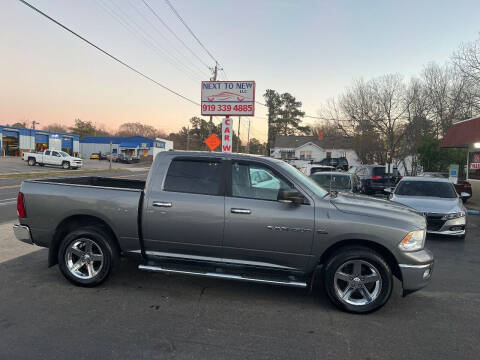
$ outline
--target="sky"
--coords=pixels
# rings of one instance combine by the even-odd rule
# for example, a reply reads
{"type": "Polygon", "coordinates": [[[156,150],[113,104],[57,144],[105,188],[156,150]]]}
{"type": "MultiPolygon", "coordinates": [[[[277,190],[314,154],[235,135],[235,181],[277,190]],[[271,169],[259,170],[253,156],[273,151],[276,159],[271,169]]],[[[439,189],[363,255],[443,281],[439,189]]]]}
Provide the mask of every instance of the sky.
{"type": "MultiPolygon", "coordinates": [[[[407,0],[403,1],[359,0],[312,1],[306,0],[170,0],[177,11],[224,70],[219,72],[219,79],[240,80],[256,80],[256,99],[262,103],[265,89],[289,92],[302,102],[305,113],[316,116],[326,100],[338,95],[356,79],[377,77],[389,73],[401,73],[407,78],[418,75],[428,62],[445,63],[462,42],[474,41],[479,35],[478,19],[480,4],[479,0],[449,1],[407,0]]],[[[35,120],[43,126],[56,122],[70,127],[76,118],[89,120],[112,131],[125,122],[139,122],[153,126],[168,133],[187,125],[191,117],[200,115],[200,108],[168,92],[124,67],[33,11],[18,0],[0,0],[0,124],[35,120]]],[[[197,102],[200,98],[200,81],[209,79],[214,61],[196,41],[163,0],[145,0],[163,21],[191,50],[185,48],[148,9],[141,0],[27,0],[32,4],[112,54],[166,86],[197,102]]],[[[249,120],[251,124],[251,137],[265,139],[267,131],[265,108],[257,104],[255,118],[242,118],[241,137],[245,138],[249,120]]]]}

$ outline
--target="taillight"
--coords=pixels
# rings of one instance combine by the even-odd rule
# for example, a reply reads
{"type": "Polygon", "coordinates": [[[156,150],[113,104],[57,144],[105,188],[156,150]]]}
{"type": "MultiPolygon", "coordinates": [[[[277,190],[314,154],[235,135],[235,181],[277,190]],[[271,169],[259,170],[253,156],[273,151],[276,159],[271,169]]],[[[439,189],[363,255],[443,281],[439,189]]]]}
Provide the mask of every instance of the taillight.
{"type": "Polygon", "coordinates": [[[22,192],[19,192],[17,198],[17,214],[19,218],[26,218],[26,211],[24,201],[24,196],[22,192]]]}
{"type": "Polygon", "coordinates": [[[368,179],[375,180],[381,180],[382,178],[382,176],[372,176],[368,179]]]}

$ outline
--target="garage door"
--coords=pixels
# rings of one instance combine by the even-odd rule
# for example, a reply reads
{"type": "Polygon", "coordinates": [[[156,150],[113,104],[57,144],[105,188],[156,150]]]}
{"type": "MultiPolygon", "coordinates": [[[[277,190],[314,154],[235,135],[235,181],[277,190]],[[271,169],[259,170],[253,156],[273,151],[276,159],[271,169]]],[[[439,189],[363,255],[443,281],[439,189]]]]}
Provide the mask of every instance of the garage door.
{"type": "Polygon", "coordinates": [[[36,134],[35,137],[35,142],[37,143],[48,144],[48,135],[38,134],[36,134]]]}
{"type": "Polygon", "coordinates": [[[13,137],[18,139],[19,135],[19,132],[14,131],[10,131],[4,130],[2,132],[2,136],[5,137],[13,137]]]}
{"type": "Polygon", "coordinates": [[[72,155],[73,145],[73,138],[65,137],[66,138],[62,138],[62,150],[72,155]]]}

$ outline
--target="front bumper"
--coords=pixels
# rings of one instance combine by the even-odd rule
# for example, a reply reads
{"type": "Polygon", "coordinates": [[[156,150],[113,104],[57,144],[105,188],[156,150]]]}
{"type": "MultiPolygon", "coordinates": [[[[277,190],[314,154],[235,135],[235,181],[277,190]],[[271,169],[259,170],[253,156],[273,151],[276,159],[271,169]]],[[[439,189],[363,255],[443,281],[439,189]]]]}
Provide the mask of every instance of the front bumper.
{"type": "Polygon", "coordinates": [[[446,220],[439,230],[429,230],[427,226],[427,233],[430,234],[444,235],[453,236],[458,236],[465,235],[466,217],[455,218],[457,219],[446,220]]]}
{"type": "Polygon", "coordinates": [[[409,253],[411,259],[416,261],[409,263],[401,263],[399,266],[401,272],[403,285],[403,292],[404,296],[410,293],[418,290],[426,286],[429,282],[432,276],[434,261],[433,254],[425,249],[415,252],[409,253]]]}
{"type": "Polygon", "coordinates": [[[31,236],[30,230],[28,226],[21,225],[16,223],[13,227],[14,234],[17,239],[18,240],[24,242],[28,244],[33,244],[33,240],[31,236]]]}

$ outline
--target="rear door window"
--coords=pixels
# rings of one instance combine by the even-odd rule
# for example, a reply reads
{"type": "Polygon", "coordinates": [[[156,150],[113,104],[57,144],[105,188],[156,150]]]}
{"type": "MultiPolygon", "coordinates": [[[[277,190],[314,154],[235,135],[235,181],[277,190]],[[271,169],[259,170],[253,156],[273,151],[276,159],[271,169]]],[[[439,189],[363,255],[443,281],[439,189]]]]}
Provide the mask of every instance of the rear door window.
{"type": "Polygon", "coordinates": [[[374,167],[372,170],[372,175],[375,176],[383,176],[381,177],[385,176],[385,168],[383,167],[374,167]]]}
{"type": "Polygon", "coordinates": [[[46,151],[45,154],[45,155],[50,156],[50,151],[46,151]]]}
{"type": "Polygon", "coordinates": [[[223,180],[222,162],[218,161],[206,160],[173,160],[169,167],[165,181],[164,188],[165,191],[176,192],[201,194],[206,195],[221,195],[221,191],[223,180]]]}

